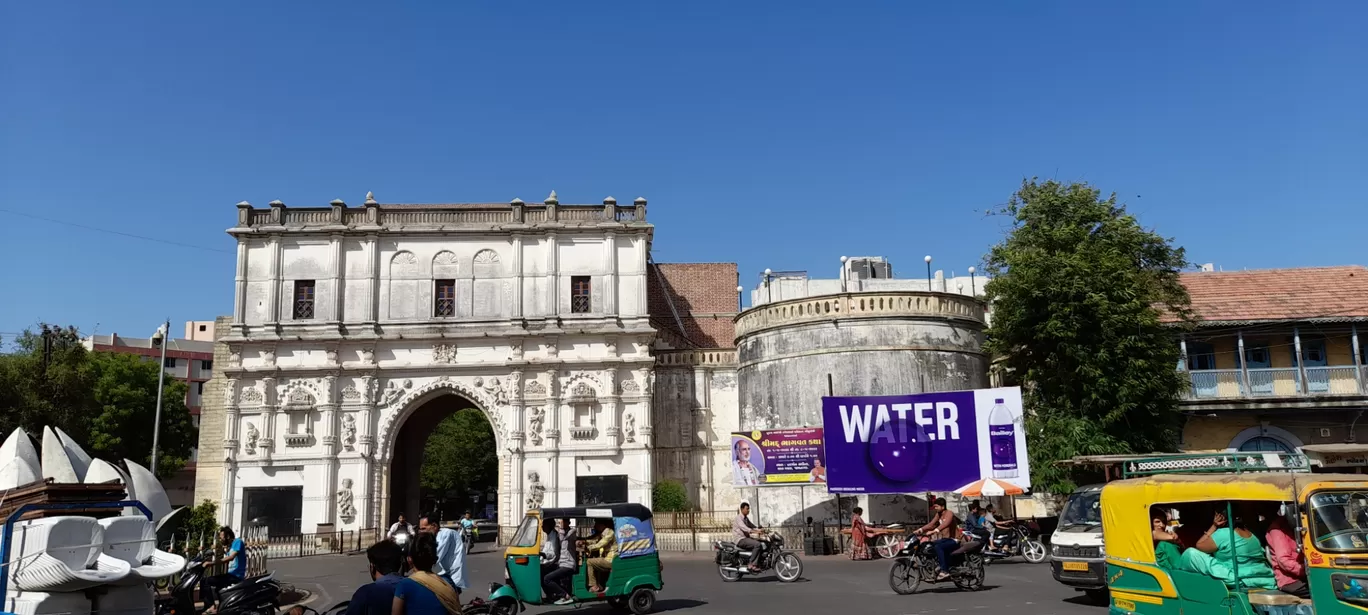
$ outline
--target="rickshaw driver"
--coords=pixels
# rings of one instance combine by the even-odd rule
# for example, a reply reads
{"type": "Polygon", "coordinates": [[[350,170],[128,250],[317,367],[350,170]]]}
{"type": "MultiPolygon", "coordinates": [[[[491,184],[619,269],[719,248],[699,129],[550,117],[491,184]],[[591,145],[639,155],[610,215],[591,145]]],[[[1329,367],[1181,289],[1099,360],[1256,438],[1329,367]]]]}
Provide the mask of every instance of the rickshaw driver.
{"type": "Polygon", "coordinates": [[[599,557],[592,557],[587,561],[591,593],[605,593],[604,585],[601,581],[611,574],[612,565],[618,549],[616,538],[612,529],[612,522],[604,519],[597,519],[594,526],[599,532],[599,541],[585,546],[589,554],[600,553],[599,557]]]}

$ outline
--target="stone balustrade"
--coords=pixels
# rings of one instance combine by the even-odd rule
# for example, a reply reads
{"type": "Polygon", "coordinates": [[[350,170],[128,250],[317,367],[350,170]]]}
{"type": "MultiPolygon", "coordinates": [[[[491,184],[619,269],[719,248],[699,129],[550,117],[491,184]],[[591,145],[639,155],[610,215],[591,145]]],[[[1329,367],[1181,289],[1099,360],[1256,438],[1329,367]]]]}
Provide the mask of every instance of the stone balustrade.
{"type": "Polygon", "coordinates": [[[606,224],[634,224],[646,222],[646,199],[638,198],[632,204],[620,205],[610,198],[597,205],[569,204],[563,205],[552,199],[536,204],[528,204],[516,199],[509,203],[409,205],[382,205],[369,198],[362,207],[349,207],[341,201],[334,201],[327,207],[291,208],[278,201],[272,202],[268,208],[254,208],[247,202],[238,203],[239,215],[235,230],[264,228],[294,230],[344,230],[360,227],[369,229],[380,228],[400,230],[445,229],[456,227],[487,228],[506,225],[531,225],[596,226],[606,224]]]}
{"type": "Polygon", "coordinates": [[[685,367],[702,366],[735,367],[737,363],[737,351],[733,349],[699,349],[695,350],[684,350],[656,351],[656,366],[661,367],[685,367]]]}
{"type": "Polygon", "coordinates": [[[976,298],[958,294],[920,291],[886,291],[820,295],[766,304],[749,309],[736,316],[735,331],[738,340],[752,333],[772,328],[817,322],[843,320],[857,318],[926,318],[970,320],[986,327],[985,304],[976,298]]]}

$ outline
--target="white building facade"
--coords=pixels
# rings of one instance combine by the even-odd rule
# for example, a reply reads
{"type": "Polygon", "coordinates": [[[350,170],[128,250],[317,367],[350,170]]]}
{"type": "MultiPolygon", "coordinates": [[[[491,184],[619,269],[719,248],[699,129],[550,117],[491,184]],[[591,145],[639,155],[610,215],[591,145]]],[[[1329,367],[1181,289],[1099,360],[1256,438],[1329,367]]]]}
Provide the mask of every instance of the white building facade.
{"type": "Polygon", "coordinates": [[[360,208],[335,201],[326,208],[289,208],[278,201],[263,209],[240,203],[237,224],[227,232],[238,240],[234,309],[229,330],[218,335],[228,352],[224,377],[220,520],[237,527],[264,515],[296,526],[271,530],[313,532],[318,524],[347,529],[387,526],[400,510],[416,514],[418,465],[413,461],[434,422],[458,408],[476,407],[490,419],[499,452],[499,518],[505,526],[529,505],[566,506],[620,499],[651,504],[653,345],[656,333],[647,312],[647,264],[653,229],[645,220],[646,202],[561,205],[554,194],[540,204],[380,205],[370,194],[360,208]]]}

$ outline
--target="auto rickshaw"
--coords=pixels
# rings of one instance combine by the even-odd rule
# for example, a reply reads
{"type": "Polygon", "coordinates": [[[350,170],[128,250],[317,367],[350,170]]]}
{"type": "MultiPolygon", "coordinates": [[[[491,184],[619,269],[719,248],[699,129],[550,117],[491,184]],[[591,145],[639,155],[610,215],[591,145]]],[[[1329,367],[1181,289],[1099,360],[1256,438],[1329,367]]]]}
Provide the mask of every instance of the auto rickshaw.
{"type": "MultiPolygon", "coordinates": [[[[1109,483],[1103,488],[1101,502],[1111,614],[1174,614],[1187,613],[1245,615],[1266,614],[1362,614],[1368,610],[1368,475],[1310,473],[1304,457],[1277,453],[1242,453],[1213,461],[1211,454],[1185,460],[1169,457],[1162,461],[1139,461],[1127,468],[1127,478],[1109,483]],[[1163,569],[1157,563],[1151,528],[1151,507],[1171,505],[1193,507],[1209,502],[1211,511],[1223,511],[1227,519],[1235,518],[1231,502],[1263,504],[1267,510],[1280,504],[1306,563],[1310,600],[1273,590],[1245,587],[1240,579],[1234,587],[1212,576],[1180,569],[1163,569]]],[[[1193,523],[1206,528],[1210,518],[1198,518],[1193,523]]],[[[1241,579],[1236,558],[1233,578],[1241,579]]]]}
{"type": "Polygon", "coordinates": [[[642,615],[653,611],[657,592],[663,587],[662,568],[656,546],[650,509],[634,503],[588,507],[529,510],[514,534],[505,553],[506,584],[491,586],[490,602],[496,607],[491,612],[510,614],[522,610],[522,605],[539,605],[549,603],[544,600],[541,569],[542,519],[606,519],[611,521],[618,551],[601,593],[592,593],[590,589],[586,554],[579,554],[578,568],[571,580],[571,594],[577,606],[583,603],[605,601],[616,609],[642,615]]]}

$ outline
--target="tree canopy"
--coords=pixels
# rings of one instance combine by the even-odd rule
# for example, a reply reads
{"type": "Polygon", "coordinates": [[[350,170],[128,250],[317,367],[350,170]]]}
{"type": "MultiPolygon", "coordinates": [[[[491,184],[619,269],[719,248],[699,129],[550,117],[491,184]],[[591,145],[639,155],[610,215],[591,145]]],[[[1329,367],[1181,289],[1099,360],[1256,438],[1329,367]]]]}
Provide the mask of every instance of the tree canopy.
{"type": "MultiPolygon", "coordinates": [[[[19,426],[38,439],[44,426],[59,427],[95,456],[116,463],[126,458],[145,465],[150,462],[158,380],[162,363],[133,355],[87,351],[81,344],[77,329],[54,327],[46,362],[42,335],[29,331],[18,337],[8,353],[0,354],[0,439],[19,426]]],[[[168,376],[164,387],[157,474],[164,477],[184,466],[198,437],[185,403],[186,385],[168,376]]]]}
{"type": "Polygon", "coordinates": [[[1010,234],[990,251],[984,268],[991,278],[984,290],[993,310],[986,349],[1000,359],[1006,381],[1023,386],[1033,479],[1037,489],[1064,493],[1075,487],[1074,474],[1053,464],[1077,455],[1161,452],[1176,449],[1182,425],[1177,403],[1187,383],[1176,368],[1180,359],[1178,334],[1191,319],[1188,296],[1179,275],[1187,265],[1183,249],[1140,224],[1113,195],[1104,199],[1091,185],[1025,180],[1019,191],[997,212],[1012,219],[1010,234]],[[1163,314],[1171,314],[1178,322],[1164,324],[1163,314]]]}
{"type": "Polygon", "coordinates": [[[455,492],[462,497],[471,490],[484,493],[495,488],[497,479],[497,453],[493,431],[487,419],[479,409],[467,408],[458,411],[441,421],[426,442],[420,475],[421,487],[441,493],[455,492]]]}

